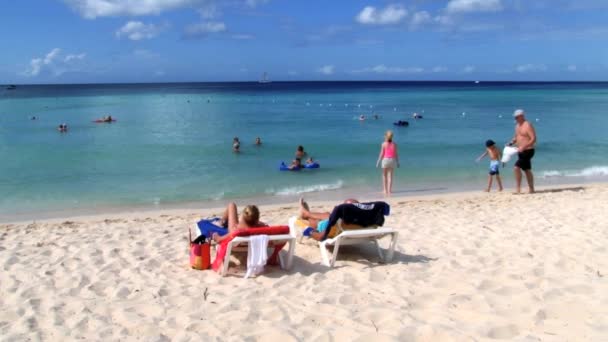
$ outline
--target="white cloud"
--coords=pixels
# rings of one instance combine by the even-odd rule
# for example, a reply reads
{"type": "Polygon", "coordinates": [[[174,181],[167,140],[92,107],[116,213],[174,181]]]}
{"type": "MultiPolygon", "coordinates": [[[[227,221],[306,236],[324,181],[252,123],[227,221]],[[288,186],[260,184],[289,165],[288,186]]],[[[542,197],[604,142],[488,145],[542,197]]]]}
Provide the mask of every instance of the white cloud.
{"type": "Polygon", "coordinates": [[[185,30],[185,35],[192,38],[203,37],[207,36],[209,34],[225,32],[227,28],[223,22],[204,22],[200,23],[194,24],[187,26],[185,30]]]}
{"type": "Polygon", "coordinates": [[[416,28],[424,25],[432,21],[431,15],[426,11],[420,11],[413,14],[410,24],[410,28],[416,28]]]}
{"type": "Polygon", "coordinates": [[[64,59],[64,62],[69,63],[70,61],[77,60],[81,60],[85,58],[86,56],[85,52],[80,54],[71,54],[67,55],[64,59]]]}
{"type": "Polygon", "coordinates": [[[23,73],[27,76],[38,76],[43,69],[51,67],[61,52],[61,49],[55,48],[46,54],[44,58],[35,58],[30,61],[30,68],[23,73]]]}
{"type": "Polygon", "coordinates": [[[136,41],[146,39],[151,39],[157,36],[164,28],[163,26],[156,26],[153,24],[145,24],[139,21],[129,21],[118,30],[115,33],[118,38],[126,37],[131,40],[136,41]]]}
{"type": "Polygon", "coordinates": [[[166,74],[164,70],[158,70],[154,72],[154,75],[157,77],[161,77],[166,75],[164,74],[166,74]]]}
{"type": "Polygon", "coordinates": [[[334,66],[332,65],[325,65],[318,69],[317,72],[318,72],[325,75],[332,75],[334,72],[334,66]]]}
{"type": "Polygon", "coordinates": [[[568,71],[573,72],[577,71],[577,66],[575,65],[569,65],[567,68],[568,71]]]}
{"type": "MultiPolygon", "coordinates": [[[[502,0],[449,0],[445,8],[439,11],[432,19],[428,18],[424,15],[420,19],[424,21],[433,21],[439,25],[441,31],[468,32],[479,32],[484,31],[499,30],[504,28],[503,24],[495,22],[479,22],[470,18],[464,19],[463,15],[474,13],[480,13],[499,12],[503,10],[502,0]]],[[[415,24],[410,26],[415,28],[415,24]]]]}
{"type": "Polygon", "coordinates": [[[90,19],[94,19],[98,17],[119,16],[131,16],[158,15],[165,11],[194,6],[202,2],[199,0],[64,0],[67,4],[85,18],[90,19]]]}
{"type": "Polygon", "coordinates": [[[476,68],[475,67],[475,66],[468,65],[470,66],[466,66],[463,68],[463,72],[466,73],[470,73],[474,72],[476,68]]]}
{"type": "Polygon", "coordinates": [[[445,26],[450,26],[455,24],[454,20],[452,17],[445,15],[437,15],[433,20],[439,24],[445,26]]]}
{"type": "Polygon", "coordinates": [[[212,19],[220,15],[220,10],[219,10],[217,5],[214,3],[208,2],[210,3],[207,3],[202,7],[197,10],[202,19],[212,19]]]}
{"type": "Polygon", "coordinates": [[[353,71],[353,73],[370,73],[389,74],[412,73],[419,73],[424,72],[424,68],[416,67],[388,67],[383,64],[381,64],[373,67],[365,68],[353,71]]]}
{"type": "Polygon", "coordinates": [[[448,68],[443,66],[437,66],[432,69],[432,72],[437,73],[444,72],[448,71],[448,68]]]}
{"type": "Polygon", "coordinates": [[[383,9],[377,9],[372,6],[366,6],[357,16],[355,20],[361,24],[372,25],[386,25],[395,24],[399,23],[402,19],[406,17],[408,13],[404,7],[400,5],[393,4],[388,6],[383,9]]]}
{"type": "Polygon", "coordinates": [[[31,59],[29,68],[23,72],[23,75],[30,77],[34,77],[47,72],[55,76],[58,76],[66,72],[74,70],[78,63],[86,57],[86,53],[74,54],[69,54],[62,58],[62,53],[60,48],[54,48],[43,57],[39,57],[31,59]]]}
{"type": "Polygon", "coordinates": [[[501,11],[503,7],[500,0],[450,0],[445,9],[446,13],[451,14],[467,13],[478,12],[496,12],[501,11]]]}
{"type": "Polygon", "coordinates": [[[546,71],[547,69],[546,65],[540,64],[527,64],[523,65],[520,65],[515,68],[515,72],[516,71],[520,73],[533,72],[539,72],[546,71]]]}
{"type": "Polygon", "coordinates": [[[27,76],[36,76],[39,74],[43,64],[42,63],[42,59],[38,58],[37,58],[30,60],[30,68],[23,73],[27,76]]]}

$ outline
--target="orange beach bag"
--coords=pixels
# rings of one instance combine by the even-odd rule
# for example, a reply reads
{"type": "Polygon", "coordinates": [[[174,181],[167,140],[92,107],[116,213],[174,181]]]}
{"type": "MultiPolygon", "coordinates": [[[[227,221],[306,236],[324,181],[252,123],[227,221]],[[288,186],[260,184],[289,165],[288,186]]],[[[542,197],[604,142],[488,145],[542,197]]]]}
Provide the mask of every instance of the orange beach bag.
{"type": "Polygon", "coordinates": [[[208,269],[210,266],[210,243],[206,242],[202,243],[194,243],[192,240],[192,236],[191,229],[189,229],[189,242],[190,260],[190,264],[193,269],[202,270],[208,269]]]}

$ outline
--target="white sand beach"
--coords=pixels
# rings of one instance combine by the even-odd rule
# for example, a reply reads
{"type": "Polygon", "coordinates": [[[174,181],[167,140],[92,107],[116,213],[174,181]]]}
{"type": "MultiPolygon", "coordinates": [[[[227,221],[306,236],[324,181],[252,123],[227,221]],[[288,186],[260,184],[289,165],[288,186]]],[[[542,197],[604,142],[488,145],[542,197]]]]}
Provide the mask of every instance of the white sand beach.
{"type": "MultiPolygon", "coordinates": [[[[505,339],[523,341],[608,341],[608,184],[595,184],[578,187],[560,186],[531,195],[468,193],[429,196],[421,198],[404,197],[388,199],[392,212],[385,225],[399,230],[400,235],[393,263],[381,264],[372,246],[344,246],[334,269],[321,266],[318,247],[310,241],[297,245],[293,270],[287,271],[269,266],[264,274],[252,279],[243,279],[244,268],[235,268],[224,279],[214,272],[191,270],[188,263],[187,232],[199,218],[221,213],[219,209],[202,211],[188,210],[80,217],[0,225],[0,340],[102,340],[187,341],[240,340],[283,341],[307,340],[318,341],[456,341],[505,339]]],[[[297,213],[297,203],[261,207],[262,219],[271,224],[286,224],[289,217],[297,213]]],[[[311,203],[313,209],[331,210],[332,203],[311,203]]]]}

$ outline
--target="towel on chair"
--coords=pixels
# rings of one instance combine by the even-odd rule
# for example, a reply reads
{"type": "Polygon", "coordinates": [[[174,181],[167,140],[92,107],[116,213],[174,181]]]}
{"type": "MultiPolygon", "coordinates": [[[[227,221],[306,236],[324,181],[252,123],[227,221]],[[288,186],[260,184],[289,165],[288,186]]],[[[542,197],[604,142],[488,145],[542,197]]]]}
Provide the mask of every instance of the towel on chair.
{"type": "Polygon", "coordinates": [[[268,239],[268,235],[255,235],[250,237],[250,241],[248,246],[247,267],[247,271],[245,275],[245,278],[262,273],[268,258],[267,253],[268,239]]]}
{"type": "MultiPolygon", "coordinates": [[[[390,206],[387,202],[377,201],[376,202],[358,203],[347,203],[336,206],[332,211],[328,220],[329,220],[328,227],[333,227],[341,218],[344,223],[357,225],[365,227],[368,226],[382,226],[385,220],[384,216],[390,214],[390,206]]],[[[330,229],[326,229],[322,240],[328,239],[330,229]]]]}

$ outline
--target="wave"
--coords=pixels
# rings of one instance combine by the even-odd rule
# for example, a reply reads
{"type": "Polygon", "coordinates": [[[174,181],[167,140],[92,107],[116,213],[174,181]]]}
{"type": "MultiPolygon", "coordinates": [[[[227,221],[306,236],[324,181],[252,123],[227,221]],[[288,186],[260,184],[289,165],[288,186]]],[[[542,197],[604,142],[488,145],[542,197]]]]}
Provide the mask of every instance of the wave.
{"type": "Polygon", "coordinates": [[[288,187],[276,190],[274,189],[270,189],[265,192],[268,194],[272,194],[285,196],[290,195],[294,195],[311,192],[315,192],[339,189],[343,187],[343,180],[336,181],[338,182],[327,184],[319,184],[304,186],[298,186],[288,187]]]}
{"type": "Polygon", "coordinates": [[[223,191],[221,191],[215,194],[211,195],[211,199],[216,201],[224,199],[225,195],[225,192],[223,191]]]}
{"type": "Polygon", "coordinates": [[[563,171],[555,170],[544,171],[542,174],[542,178],[572,177],[585,177],[604,176],[608,176],[608,166],[593,166],[578,170],[567,170],[563,171]]]}

